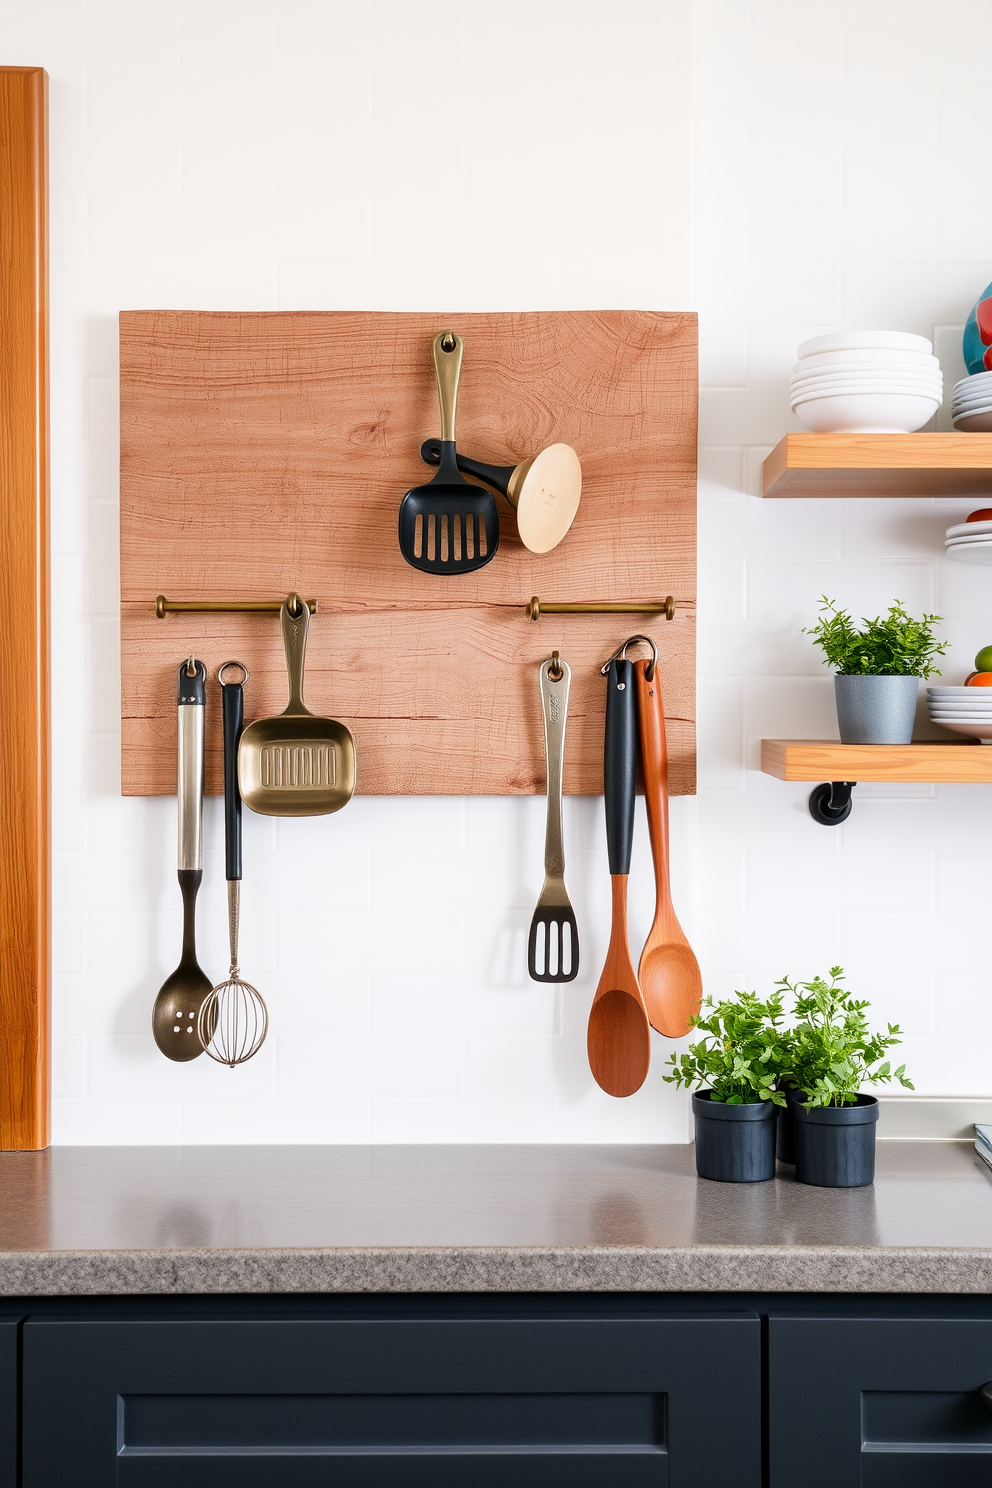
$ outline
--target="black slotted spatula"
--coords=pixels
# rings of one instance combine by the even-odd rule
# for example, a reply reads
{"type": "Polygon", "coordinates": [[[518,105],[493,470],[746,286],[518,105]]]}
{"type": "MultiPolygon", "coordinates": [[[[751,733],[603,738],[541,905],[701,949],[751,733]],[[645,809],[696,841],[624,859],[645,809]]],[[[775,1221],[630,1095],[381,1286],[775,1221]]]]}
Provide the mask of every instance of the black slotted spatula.
{"type": "Polygon", "coordinates": [[[455,421],[458,385],[463,353],[463,340],[450,330],[435,335],[432,346],[441,412],[440,464],[436,476],[426,485],[412,489],[404,496],[399,513],[399,544],[402,555],[413,567],[428,573],[444,575],[472,572],[487,564],[498,551],[499,525],[495,498],[490,491],[466,481],[456,466],[455,421]]]}

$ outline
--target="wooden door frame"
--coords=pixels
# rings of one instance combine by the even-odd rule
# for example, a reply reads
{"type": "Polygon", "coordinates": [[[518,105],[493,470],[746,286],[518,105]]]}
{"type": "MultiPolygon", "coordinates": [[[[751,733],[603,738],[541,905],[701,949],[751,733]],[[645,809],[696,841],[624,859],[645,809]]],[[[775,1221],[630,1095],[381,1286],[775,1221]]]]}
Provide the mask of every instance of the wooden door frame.
{"type": "Polygon", "coordinates": [[[50,766],[47,135],[47,73],[39,67],[0,67],[0,450],[0,716],[4,756],[0,782],[0,1151],[43,1149],[50,1142],[50,766]]]}

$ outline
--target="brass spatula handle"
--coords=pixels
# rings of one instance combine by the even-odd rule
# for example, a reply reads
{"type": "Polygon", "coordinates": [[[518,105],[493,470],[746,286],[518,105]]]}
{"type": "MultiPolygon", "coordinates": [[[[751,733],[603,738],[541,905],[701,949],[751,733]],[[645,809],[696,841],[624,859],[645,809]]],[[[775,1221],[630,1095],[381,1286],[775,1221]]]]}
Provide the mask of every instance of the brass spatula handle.
{"type": "Polygon", "coordinates": [[[564,748],[571,672],[569,666],[557,657],[542,664],[540,672],[541,692],[545,723],[547,788],[547,816],[545,854],[545,873],[550,878],[564,878],[564,859],[562,817],[562,783],[564,748]]]}
{"type": "Polygon", "coordinates": [[[433,358],[438,388],[441,419],[441,438],[443,442],[453,443],[455,439],[455,428],[458,388],[464,348],[462,338],[451,331],[442,331],[435,336],[432,345],[433,358]]]}
{"type": "Polygon", "coordinates": [[[286,714],[303,714],[307,712],[303,699],[303,682],[310,614],[307,606],[295,592],[289,596],[281,608],[281,624],[290,689],[290,698],[286,714]]]}

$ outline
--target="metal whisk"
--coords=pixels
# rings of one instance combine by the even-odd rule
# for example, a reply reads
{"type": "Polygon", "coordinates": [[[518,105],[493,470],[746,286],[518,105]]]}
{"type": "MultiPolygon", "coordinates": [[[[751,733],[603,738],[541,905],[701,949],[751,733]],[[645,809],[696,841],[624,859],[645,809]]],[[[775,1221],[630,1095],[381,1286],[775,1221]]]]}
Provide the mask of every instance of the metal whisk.
{"type": "Polygon", "coordinates": [[[212,989],[201,1005],[197,1026],[198,1035],[205,1052],[212,1058],[231,1067],[246,1061],[259,1051],[267,1033],[268,1017],[265,1002],[256,988],[242,979],[238,962],[240,887],[242,872],[242,805],[237,773],[238,747],[243,726],[243,688],[248,679],[248,671],[241,663],[227,662],[219,670],[223,707],[226,867],[231,965],[228,979],[212,989]],[[237,667],[245,674],[239,683],[225,683],[223,674],[229,667],[237,667]]]}

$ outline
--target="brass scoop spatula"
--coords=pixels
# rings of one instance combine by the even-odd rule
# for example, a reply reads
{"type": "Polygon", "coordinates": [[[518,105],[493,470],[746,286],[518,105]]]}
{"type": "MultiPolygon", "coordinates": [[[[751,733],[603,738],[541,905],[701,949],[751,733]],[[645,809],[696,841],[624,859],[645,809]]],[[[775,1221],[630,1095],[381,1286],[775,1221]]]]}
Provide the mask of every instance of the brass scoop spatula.
{"type": "Polygon", "coordinates": [[[435,335],[432,346],[441,412],[440,466],[436,475],[428,484],[411,489],[404,497],[399,510],[399,546],[405,561],[424,572],[441,575],[473,572],[491,561],[498,549],[499,523],[495,499],[490,491],[465,481],[456,463],[455,420],[459,376],[463,354],[463,340],[450,330],[435,335]]]}
{"type": "Polygon", "coordinates": [[[303,702],[304,666],[310,614],[307,604],[295,593],[281,607],[281,622],[290,686],[290,703],[281,715],[254,721],[243,731],[238,752],[238,777],[242,800],[256,813],[282,817],[315,816],[333,813],[346,805],[354,793],[356,777],[356,754],[353,736],[341,721],[312,714],[303,702]]]}

